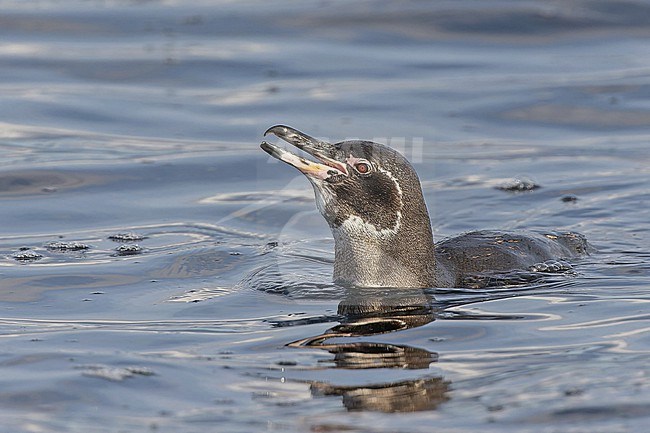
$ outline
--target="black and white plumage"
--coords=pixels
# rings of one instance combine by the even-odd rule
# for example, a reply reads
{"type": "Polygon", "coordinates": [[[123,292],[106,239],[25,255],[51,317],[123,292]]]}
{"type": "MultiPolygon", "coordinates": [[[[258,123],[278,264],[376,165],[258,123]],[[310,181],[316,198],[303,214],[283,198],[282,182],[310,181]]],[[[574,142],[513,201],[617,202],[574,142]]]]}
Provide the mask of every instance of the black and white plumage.
{"type": "Polygon", "coordinates": [[[341,284],[364,287],[446,287],[463,286],[468,275],[486,272],[503,272],[527,268],[537,263],[553,259],[566,258],[586,253],[588,246],[583,237],[575,233],[539,235],[485,231],[468,233],[445,241],[435,247],[428,213],[417,174],[409,162],[395,150],[378,143],[356,140],[332,144],[316,139],[288,126],[278,125],[268,129],[265,134],[272,134],[316,158],[318,162],[306,159],[265,141],[261,145],[262,149],[274,157],[295,167],[306,176],[314,188],[317,206],[332,230],[335,242],[334,281],[341,284]]]}

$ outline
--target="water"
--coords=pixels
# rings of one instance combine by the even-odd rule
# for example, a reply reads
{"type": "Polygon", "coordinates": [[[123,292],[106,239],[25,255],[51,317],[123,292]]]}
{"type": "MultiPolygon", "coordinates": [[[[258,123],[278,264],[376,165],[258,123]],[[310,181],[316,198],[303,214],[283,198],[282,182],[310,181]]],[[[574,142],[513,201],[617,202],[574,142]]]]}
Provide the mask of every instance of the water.
{"type": "Polygon", "coordinates": [[[515,2],[302,2],[46,1],[0,1],[0,430],[10,432],[199,432],[305,431],[440,432],[642,432],[650,416],[648,277],[649,272],[650,98],[649,4],[643,1],[515,2]],[[281,122],[326,139],[367,138],[394,145],[412,160],[421,177],[437,239],[475,228],[579,230],[599,251],[574,263],[573,271],[528,284],[484,289],[435,289],[412,293],[358,293],[331,285],[333,243],[324,221],[316,212],[310,187],[293,169],[269,159],[258,147],[264,129],[281,122]],[[497,187],[528,178],[542,188],[512,194],[497,187]]]}

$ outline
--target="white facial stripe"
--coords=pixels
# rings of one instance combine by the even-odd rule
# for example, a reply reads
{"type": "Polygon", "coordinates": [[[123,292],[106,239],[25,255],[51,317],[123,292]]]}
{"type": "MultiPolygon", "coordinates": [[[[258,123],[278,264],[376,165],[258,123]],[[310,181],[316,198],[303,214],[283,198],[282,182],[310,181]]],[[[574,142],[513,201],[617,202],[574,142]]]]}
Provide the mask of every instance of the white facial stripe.
{"type": "Polygon", "coordinates": [[[379,230],[372,224],[365,221],[361,218],[355,215],[351,215],[345,220],[337,230],[338,230],[354,237],[354,235],[373,238],[389,238],[398,233],[401,223],[401,212],[398,212],[398,216],[397,221],[394,227],[389,229],[383,229],[379,230]]]}
{"type": "Polygon", "coordinates": [[[392,174],[391,172],[381,167],[378,167],[378,170],[383,173],[387,175],[394,183],[397,189],[399,195],[401,200],[403,194],[402,190],[398,181],[392,174]]]}

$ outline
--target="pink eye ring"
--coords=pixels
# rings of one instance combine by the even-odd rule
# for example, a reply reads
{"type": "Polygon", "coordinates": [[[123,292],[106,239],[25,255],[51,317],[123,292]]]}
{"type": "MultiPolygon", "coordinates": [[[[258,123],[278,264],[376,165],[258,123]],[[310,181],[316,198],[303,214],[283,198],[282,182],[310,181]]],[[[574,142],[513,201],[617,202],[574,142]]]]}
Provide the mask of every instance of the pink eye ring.
{"type": "Polygon", "coordinates": [[[370,172],[371,168],[369,164],[364,162],[359,162],[354,166],[357,171],[362,174],[366,174],[370,172]]]}

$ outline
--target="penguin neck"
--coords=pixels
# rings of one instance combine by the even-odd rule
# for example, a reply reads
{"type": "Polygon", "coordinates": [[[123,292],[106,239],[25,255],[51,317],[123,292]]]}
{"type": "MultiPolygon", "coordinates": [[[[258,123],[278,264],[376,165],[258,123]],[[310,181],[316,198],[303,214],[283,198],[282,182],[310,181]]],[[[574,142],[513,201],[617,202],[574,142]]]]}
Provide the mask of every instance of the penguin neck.
{"type": "Polygon", "coordinates": [[[436,276],[436,265],[434,243],[428,213],[423,205],[421,209],[401,215],[400,221],[393,230],[379,230],[356,216],[349,216],[341,225],[332,228],[335,246],[334,281],[340,284],[362,287],[409,287],[413,288],[434,287],[439,285],[436,276]]]}

